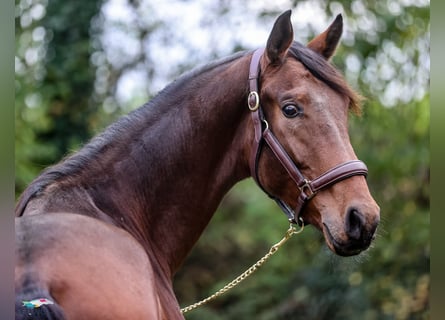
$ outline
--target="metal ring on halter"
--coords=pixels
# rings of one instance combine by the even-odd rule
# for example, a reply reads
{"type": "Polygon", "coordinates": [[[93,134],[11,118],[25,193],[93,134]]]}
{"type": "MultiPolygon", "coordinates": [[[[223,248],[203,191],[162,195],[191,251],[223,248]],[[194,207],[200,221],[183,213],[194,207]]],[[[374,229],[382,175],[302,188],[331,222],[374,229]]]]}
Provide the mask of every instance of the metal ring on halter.
{"type": "Polygon", "coordinates": [[[256,91],[252,91],[249,93],[248,100],[248,104],[249,110],[254,111],[256,111],[259,107],[259,96],[257,92],[256,91]],[[255,101],[253,105],[251,105],[251,100],[252,98],[256,100],[255,101]]]}
{"type": "Polygon", "coordinates": [[[267,120],[263,119],[261,120],[265,125],[266,126],[264,130],[265,131],[269,129],[269,126],[267,120]]]}
{"type": "Polygon", "coordinates": [[[292,233],[294,234],[298,234],[302,232],[304,229],[304,222],[302,218],[303,217],[298,217],[298,220],[302,223],[298,225],[300,225],[300,229],[298,231],[293,224],[292,222],[291,225],[291,226],[293,229],[292,233]]]}

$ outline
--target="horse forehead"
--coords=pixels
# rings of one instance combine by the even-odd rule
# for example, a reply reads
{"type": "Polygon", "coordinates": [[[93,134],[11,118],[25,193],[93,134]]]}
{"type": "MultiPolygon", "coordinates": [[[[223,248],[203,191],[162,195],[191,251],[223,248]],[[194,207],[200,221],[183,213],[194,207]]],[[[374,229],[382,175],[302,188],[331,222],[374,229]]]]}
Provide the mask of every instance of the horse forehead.
{"type": "Polygon", "coordinates": [[[295,59],[293,59],[287,58],[283,66],[283,70],[293,75],[295,76],[293,77],[308,79],[308,80],[313,78],[313,76],[309,70],[299,61],[295,59]]]}
{"type": "Polygon", "coordinates": [[[297,60],[293,59],[286,59],[282,66],[272,72],[269,77],[270,85],[276,87],[281,87],[287,89],[294,87],[297,85],[301,85],[307,82],[313,82],[314,86],[316,84],[315,77],[311,73],[302,63],[297,60]]]}
{"type": "Polygon", "coordinates": [[[294,59],[287,59],[286,63],[281,67],[279,71],[274,73],[266,84],[265,88],[268,93],[274,95],[278,98],[283,97],[295,97],[305,102],[308,102],[316,108],[327,112],[336,110],[336,106],[346,109],[347,111],[348,99],[334,90],[325,83],[317,78],[300,62],[294,59]]]}

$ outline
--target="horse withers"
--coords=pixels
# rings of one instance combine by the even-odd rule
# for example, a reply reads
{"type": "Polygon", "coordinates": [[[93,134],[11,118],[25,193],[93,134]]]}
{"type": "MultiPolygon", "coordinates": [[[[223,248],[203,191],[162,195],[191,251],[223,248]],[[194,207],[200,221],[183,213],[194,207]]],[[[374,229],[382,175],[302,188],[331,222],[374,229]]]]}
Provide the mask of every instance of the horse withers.
{"type": "Polygon", "coordinates": [[[77,152],[43,171],[24,191],[16,206],[17,261],[15,274],[17,319],[184,319],[171,285],[173,277],[210,220],[222,198],[235,183],[250,176],[254,177],[260,187],[280,205],[291,222],[311,224],[323,233],[328,247],[341,256],[355,255],[368,248],[374,236],[379,220],[379,209],[369,192],[366,180],[367,168],[356,156],[350,142],[348,132],[348,113],[360,110],[360,99],[329,61],[335,51],[342,32],[342,17],[338,16],[328,28],[305,46],[295,41],[288,11],[277,18],[263,50],[241,52],[187,73],[168,86],[148,103],[111,125],[77,152]]]}

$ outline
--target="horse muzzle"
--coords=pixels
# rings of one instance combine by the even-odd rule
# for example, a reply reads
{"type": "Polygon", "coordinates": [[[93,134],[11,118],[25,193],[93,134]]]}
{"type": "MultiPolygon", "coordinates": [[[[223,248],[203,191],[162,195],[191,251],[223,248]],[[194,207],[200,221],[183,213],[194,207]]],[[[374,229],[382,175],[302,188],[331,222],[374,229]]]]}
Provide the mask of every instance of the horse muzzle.
{"type": "Polygon", "coordinates": [[[322,224],[322,230],[328,247],[335,253],[341,256],[349,256],[356,255],[367,249],[375,238],[380,218],[378,206],[375,211],[366,213],[356,207],[352,207],[347,210],[342,228],[336,228],[331,224],[324,222],[322,224]]]}

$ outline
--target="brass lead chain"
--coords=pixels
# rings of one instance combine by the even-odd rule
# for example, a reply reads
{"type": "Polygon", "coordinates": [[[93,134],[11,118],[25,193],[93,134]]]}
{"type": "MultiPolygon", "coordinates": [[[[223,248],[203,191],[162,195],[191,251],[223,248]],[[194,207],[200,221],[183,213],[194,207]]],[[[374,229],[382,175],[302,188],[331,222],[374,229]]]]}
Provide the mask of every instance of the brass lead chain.
{"type": "Polygon", "coordinates": [[[199,307],[200,306],[207,303],[212,300],[222,295],[240,283],[252,274],[259,268],[274,254],[275,254],[282,245],[295,234],[301,233],[304,228],[304,222],[299,230],[292,224],[286,232],[284,237],[277,243],[270,248],[269,252],[248,269],[232,281],[216,292],[210,296],[196,303],[181,309],[181,313],[185,313],[199,307]]]}

